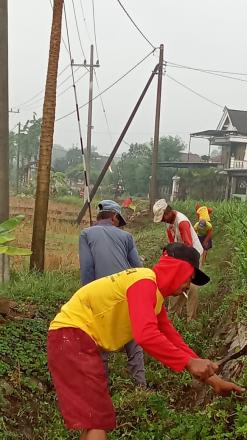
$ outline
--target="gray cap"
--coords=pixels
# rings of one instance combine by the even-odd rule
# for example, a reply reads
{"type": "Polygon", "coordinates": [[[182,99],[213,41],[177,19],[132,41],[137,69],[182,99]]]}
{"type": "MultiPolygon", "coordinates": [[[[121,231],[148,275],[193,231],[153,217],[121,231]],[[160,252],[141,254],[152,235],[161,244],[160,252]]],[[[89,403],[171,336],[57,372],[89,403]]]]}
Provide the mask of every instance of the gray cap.
{"type": "Polygon", "coordinates": [[[119,204],[112,200],[102,200],[98,205],[98,207],[100,211],[113,212],[117,213],[119,217],[120,222],[119,226],[123,226],[126,225],[126,222],[121,213],[121,208],[119,204]]]}

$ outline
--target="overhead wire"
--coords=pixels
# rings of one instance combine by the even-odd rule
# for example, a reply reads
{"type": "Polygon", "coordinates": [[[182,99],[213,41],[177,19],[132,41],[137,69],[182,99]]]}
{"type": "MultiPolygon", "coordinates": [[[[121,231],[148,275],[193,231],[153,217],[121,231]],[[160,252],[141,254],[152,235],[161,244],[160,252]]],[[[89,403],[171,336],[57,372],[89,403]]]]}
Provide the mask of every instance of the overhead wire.
{"type": "Polygon", "coordinates": [[[156,48],[152,43],[141,30],[137,24],[135,22],[126,9],[120,0],[117,0],[117,1],[123,10],[130,20],[134,26],[146,41],[154,50],[156,48]]]}
{"type": "MultiPolygon", "coordinates": [[[[93,101],[104,94],[105,93],[112,88],[117,84],[123,79],[127,76],[140,65],[148,58],[153,54],[154,50],[153,50],[150,52],[143,58],[130,69],[129,70],[110,85],[104,89],[103,90],[103,91],[92,98],[92,102],[93,101]]],[[[56,121],[59,121],[75,113],[75,110],[72,111],[56,119],[56,121]]],[[[89,101],[85,102],[87,103],[82,104],[79,108],[80,109],[88,105],[89,103],[89,101]]]]}
{"type": "MultiPolygon", "coordinates": [[[[65,93],[66,92],[74,86],[71,85],[65,89],[58,94],[57,97],[59,97],[65,93]]],[[[76,84],[83,78],[87,75],[88,75],[88,71],[87,71],[77,79],[75,80],[75,84],[76,84]]]]}
{"type": "MultiPolygon", "coordinates": [[[[110,128],[110,126],[106,111],[103,99],[101,93],[100,97],[101,105],[102,109],[106,124],[107,130],[108,135],[110,139],[110,141],[113,147],[113,140],[110,128]]],[[[95,68],[94,71],[94,73],[96,81],[97,87],[100,94],[100,87],[98,78],[96,72],[95,68]]]]}
{"type": "MultiPolygon", "coordinates": [[[[32,107],[37,104],[44,99],[44,95],[43,95],[39,98],[34,100],[30,103],[23,106],[22,107],[22,108],[27,109],[32,107]]],[[[62,82],[57,85],[57,90],[66,82],[70,79],[71,79],[71,74],[67,76],[62,82]]],[[[77,67],[75,70],[76,73],[80,68],[81,67],[77,67]]],[[[43,88],[42,92],[44,93],[45,90],[43,88]]],[[[68,67],[70,66],[69,64],[68,67]]],[[[72,87],[71,85],[70,88],[72,87]]],[[[57,96],[59,96],[58,94],[57,96]]]]}
{"type": "Polygon", "coordinates": [[[198,92],[193,89],[185,84],[179,81],[173,77],[166,73],[166,77],[178,84],[184,88],[188,90],[194,94],[200,97],[210,103],[218,107],[223,108],[225,107],[221,105],[210,99],[198,92]]]}
{"type": "Polygon", "coordinates": [[[97,58],[99,61],[99,55],[97,43],[96,29],[96,25],[95,12],[94,0],[92,0],[92,5],[93,21],[94,37],[96,52],[97,58]]]}
{"type": "MultiPolygon", "coordinates": [[[[102,96],[98,78],[95,67],[94,69],[93,69],[97,87],[99,94],[101,105],[102,110],[104,117],[109,138],[112,146],[113,146],[113,139],[111,134],[109,121],[107,115],[106,110],[102,96]]],[[[99,61],[99,53],[97,43],[96,25],[95,8],[94,0],[91,0],[92,2],[93,25],[94,33],[94,39],[96,51],[97,58],[99,61]]]]}
{"type": "MultiPolygon", "coordinates": [[[[17,107],[23,107],[25,106],[30,102],[34,100],[36,101],[36,99],[35,98],[42,94],[42,92],[43,94],[45,90],[44,88],[37,93],[27,100],[18,105],[17,107]]],[[[63,68],[61,72],[59,72],[58,77],[62,75],[69,67],[70,66],[69,64],[63,68]]],[[[43,100],[43,97],[42,98],[43,100]]]]}
{"type": "Polygon", "coordinates": [[[191,66],[184,65],[172,62],[167,60],[167,62],[166,60],[167,65],[178,67],[191,69],[194,70],[198,70],[208,72],[224,74],[235,75],[243,76],[247,76],[247,73],[240,72],[224,71],[220,70],[208,69],[191,66]]]}
{"type": "Polygon", "coordinates": [[[13,128],[9,129],[9,132],[13,132],[17,127],[19,123],[15,124],[13,128]]]}
{"type": "Polygon", "coordinates": [[[65,3],[64,2],[64,7],[63,5],[64,10],[66,29],[70,58],[71,66],[71,72],[73,85],[76,110],[78,126],[80,142],[81,151],[82,155],[83,169],[85,185],[86,198],[88,203],[89,214],[90,222],[90,226],[92,223],[92,216],[90,198],[89,187],[87,171],[86,164],[85,155],[82,137],[82,132],[81,128],[80,115],[78,103],[77,93],[73,68],[73,61],[72,57],[70,41],[68,25],[65,3]]]}
{"type": "Polygon", "coordinates": [[[85,14],[82,2],[82,0],[80,0],[80,3],[82,14],[83,19],[87,35],[88,39],[90,43],[91,45],[92,43],[92,39],[90,35],[89,29],[88,28],[85,14]]]}
{"type": "MultiPolygon", "coordinates": [[[[233,80],[247,83],[247,81],[246,79],[238,78],[221,73],[218,73],[214,71],[204,69],[193,67],[171,63],[166,61],[166,63],[165,63],[168,67],[177,68],[195,71],[199,71],[199,72],[215,76],[233,80]]],[[[233,72],[232,74],[234,74],[233,72]]],[[[235,74],[237,74],[236,72],[235,74]]]]}
{"type": "MultiPolygon", "coordinates": [[[[36,105],[45,98],[43,96],[33,103],[29,106],[24,108],[24,110],[30,110],[34,105],[36,109],[42,107],[43,103],[36,105]]],[[[56,95],[56,98],[60,97],[73,87],[73,85],[71,85],[67,87],[66,88],[56,95]]],[[[75,80],[75,83],[77,83],[88,74],[88,71],[85,72],[85,73],[75,80]]],[[[74,71],[75,74],[80,68],[81,67],[77,67],[74,71]]],[[[66,79],[71,79],[71,74],[70,76],[66,79]]],[[[57,88],[58,89],[59,85],[57,88]]]]}
{"type": "Polygon", "coordinates": [[[74,0],[72,0],[73,11],[76,25],[77,32],[80,46],[82,53],[84,57],[85,60],[86,58],[85,52],[84,50],[82,44],[79,28],[77,19],[75,7],[74,2],[74,0]]]}

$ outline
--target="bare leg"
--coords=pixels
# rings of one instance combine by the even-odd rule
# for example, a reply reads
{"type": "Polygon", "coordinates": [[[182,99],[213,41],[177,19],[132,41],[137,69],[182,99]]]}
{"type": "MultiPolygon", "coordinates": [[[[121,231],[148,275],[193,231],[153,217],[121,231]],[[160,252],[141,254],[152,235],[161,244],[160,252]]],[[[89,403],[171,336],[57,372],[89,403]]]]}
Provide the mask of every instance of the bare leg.
{"type": "Polygon", "coordinates": [[[209,251],[205,250],[204,250],[203,254],[202,259],[201,267],[205,264],[207,256],[207,252],[209,251]]]}
{"type": "Polygon", "coordinates": [[[191,284],[190,289],[188,294],[187,307],[187,322],[189,322],[192,320],[196,319],[198,304],[198,286],[191,284]]]}
{"type": "Polygon", "coordinates": [[[106,431],[97,429],[91,429],[93,430],[86,431],[80,436],[80,440],[106,440],[107,438],[107,436],[106,431]]]}

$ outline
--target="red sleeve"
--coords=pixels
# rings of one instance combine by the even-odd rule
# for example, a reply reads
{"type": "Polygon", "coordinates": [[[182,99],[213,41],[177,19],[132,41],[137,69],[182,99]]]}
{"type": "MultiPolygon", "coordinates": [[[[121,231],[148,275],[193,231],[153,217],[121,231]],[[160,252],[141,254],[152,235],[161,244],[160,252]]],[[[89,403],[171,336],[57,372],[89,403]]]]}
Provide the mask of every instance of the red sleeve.
{"type": "Polygon", "coordinates": [[[184,244],[191,246],[192,246],[193,243],[191,234],[190,225],[188,221],[183,221],[179,223],[179,229],[181,237],[182,240],[184,244]]]}
{"type": "Polygon", "coordinates": [[[169,242],[169,243],[173,243],[174,241],[174,237],[169,227],[167,229],[167,235],[169,242]]]}
{"type": "MultiPolygon", "coordinates": [[[[156,292],[157,286],[155,282],[150,280],[145,279],[138,281],[128,288],[127,292],[127,296],[132,332],[134,340],[150,355],[165,365],[178,372],[183,370],[188,363],[189,359],[196,356],[192,351],[189,354],[189,346],[187,352],[176,345],[178,339],[181,346],[183,345],[181,341],[171,330],[167,337],[159,327],[158,319],[155,314],[156,298],[156,292]]],[[[160,322],[163,322],[162,317],[160,322]]]]}
{"type": "Polygon", "coordinates": [[[212,214],[213,210],[213,208],[208,208],[208,213],[211,214],[212,214]]]}
{"type": "Polygon", "coordinates": [[[193,358],[198,358],[198,355],[186,344],[181,336],[174,327],[171,322],[168,318],[167,313],[164,307],[163,307],[159,315],[157,316],[158,320],[158,326],[161,332],[165,334],[166,336],[174,345],[182,350],[193,358]]]}

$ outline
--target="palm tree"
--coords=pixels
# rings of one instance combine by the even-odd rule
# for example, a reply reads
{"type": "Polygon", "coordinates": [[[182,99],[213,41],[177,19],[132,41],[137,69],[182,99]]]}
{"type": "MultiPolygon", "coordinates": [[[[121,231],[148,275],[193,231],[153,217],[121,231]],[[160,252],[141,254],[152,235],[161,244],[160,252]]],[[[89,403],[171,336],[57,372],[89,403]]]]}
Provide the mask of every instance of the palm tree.
{"type": "Polygon", "coordinates": [[[53,16],[50,40],[50,45],[49,56],[43,112],[41,131],[37,183],[34,217],[32,241],[32,255],[30,261],[30,269],[36,269],[40,271],[44,270],[45,239],[46,235],[46,229],[49,194],[50,172],[55,118],[56,98],[57,74],[60,49],[63,4],[63,0],[54,0],[53,5],[53,16]]]}

